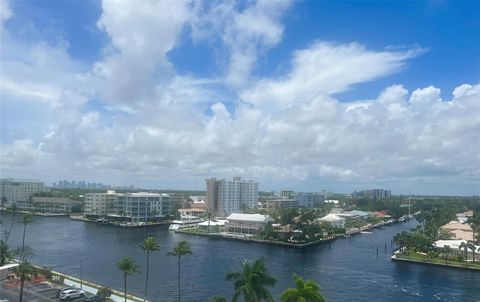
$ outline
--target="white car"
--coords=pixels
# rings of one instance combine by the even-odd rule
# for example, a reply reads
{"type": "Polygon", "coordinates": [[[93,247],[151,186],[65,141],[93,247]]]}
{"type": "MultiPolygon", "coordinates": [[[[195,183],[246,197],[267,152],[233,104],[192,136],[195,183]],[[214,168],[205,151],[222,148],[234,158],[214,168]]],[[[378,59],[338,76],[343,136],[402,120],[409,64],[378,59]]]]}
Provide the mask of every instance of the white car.
{"type": "Polygon", "coordinates": [[[85,297],[85,292],[81,290],[75,289],[67,289],[69,290],[62,291],[60,294],[60,300],[65,301],[65,300],[67,301],[72,300],[77,298],[81,298],[85,297]]]}

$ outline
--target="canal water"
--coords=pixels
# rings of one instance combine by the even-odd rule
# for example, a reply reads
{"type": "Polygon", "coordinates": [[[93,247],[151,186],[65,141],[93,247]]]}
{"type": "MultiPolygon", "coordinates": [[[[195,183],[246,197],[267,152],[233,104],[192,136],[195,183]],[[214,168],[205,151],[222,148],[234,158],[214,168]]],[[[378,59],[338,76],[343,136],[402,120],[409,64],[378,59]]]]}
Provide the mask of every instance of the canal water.
{"type": "MultiPolygon", "coordinates": [[[[179,240],[188,240],[194,254],[182,258],[182,301],[210,301],[213,295],[222,295],[231,298],[233,291],[233,284],[225,280],[225,273],[240,270],[242,261],[264,258],[269,270],[279,280],[271,291],[277,301],[283,289],[294,285],[290,277],[294,272],[306,278],[312,278],[318,281],[328,301],[356,301],[360,302],[381,301],[457,301],[461,302],[480,301],[480,273],[455,269],[391,262],[391,239],[396,233],[408,230],[416,225],[415,221],[374,229],[371,234],[363,234],[302,250],[178,234],[169,231],[167,226],[153,227],[143,229],[125,229],[70,220],[64,217],[35,217],[33,223],[27,226],[26,244],[34,249],[33,262],[80,278],[80,263],[83,259],[83,278],[121,290],[123,285],[123,276],[115,265],[123,256],[132,256],[142,267],[142,273],[129,277],[128,286],[131,293],[143,296],[145,255],[139,246],[146,234],[155,236],[161,245],[161,251],[151,255],[149,299],[153,301],[176,301],[177,259],[166,255],[179,240]]],[[[9,246],[21,245],[22,224],[15,223],[9,246]]],[[[10,225],[11,215],[3,213],[2,234],[10,225]]]]}

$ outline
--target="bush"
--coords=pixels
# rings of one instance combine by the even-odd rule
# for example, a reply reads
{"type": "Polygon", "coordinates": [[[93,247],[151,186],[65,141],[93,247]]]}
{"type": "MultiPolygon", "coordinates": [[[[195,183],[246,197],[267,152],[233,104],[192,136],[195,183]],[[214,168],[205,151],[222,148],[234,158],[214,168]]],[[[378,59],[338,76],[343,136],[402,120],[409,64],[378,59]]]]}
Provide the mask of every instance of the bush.
{"type": "Polygon", "coordinates": [[[40,274],[44,276],[48,279],[52,279],[52,275],[53,275],[51,271],[52,270],[48,270],[50,269],[44,267],[44,269],[43,267],[40,271],[40,274]]]}
{"type": "Polygon", "coordinates": [[[106,287],[103,287],[97,291],[97,295],[104,298],[110,297],[112,294],[112,290],[110,288],[106,287]]]}

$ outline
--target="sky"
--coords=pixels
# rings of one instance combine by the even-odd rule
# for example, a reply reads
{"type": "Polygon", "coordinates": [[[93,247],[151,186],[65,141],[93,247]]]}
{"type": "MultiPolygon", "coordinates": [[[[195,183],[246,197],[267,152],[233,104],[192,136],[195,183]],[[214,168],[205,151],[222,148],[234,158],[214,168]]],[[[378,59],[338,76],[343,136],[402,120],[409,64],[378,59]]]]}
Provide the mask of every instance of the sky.
{"type": "Polygon", "coordinates": [[[118,0],[85,1],[0,0],[0,58],[1,86],[0,177],[37,178],[48,184],[61,180],[85,180],[114,185],[133,185],[144,188],[185,189],[204,189],[206,177],[230,178],[236,176],[259,181],[261,190],[331,191],[340,193],[372,188],[391,189],[393,194],[480,195],[480,2],[476,1],[177,1],[118,0]]]}

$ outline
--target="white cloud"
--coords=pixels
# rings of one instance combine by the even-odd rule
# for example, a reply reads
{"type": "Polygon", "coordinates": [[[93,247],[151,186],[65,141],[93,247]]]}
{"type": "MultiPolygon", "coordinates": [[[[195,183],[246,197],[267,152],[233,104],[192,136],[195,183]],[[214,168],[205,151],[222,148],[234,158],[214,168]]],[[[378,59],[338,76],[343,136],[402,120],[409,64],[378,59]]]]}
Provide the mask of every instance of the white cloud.
{"type": "Polygon", "coordinates": [[[126,1],[104,0],[102,4],[102,15],[98,23],[98,27],[106,32],[111,39],[112,43],[111,47],[106,49],[105,58],[94,66],[93,73],[97,77],[96,86],[102,99],[107,102],[132,104],[150,101],[157,81],[163,79],[169,79],[174,75],[171,65],[166,56],[176,45],[184,25],[188,21],[189,13],[187,1],[126,1]]]}
{"type": "Polygon", "coordinates": [[[278,44],[281,40],[284,28],[280,20],[290,6],[291,0],[280,1],[260,0],[249,3],[245,3],[245,8],[239,9],[237,4],[233,1],[197,3],[194,11],[195,13],[191,23],[193,30],[193,38],[197,40],[206,38],[221,39],[228,51],[228,61],[226,71],[226,83],[235,87],[242,87],[247,84],[258,57],[270,48],[278,44]]]}
{"type": "MultiPolygon", "coordinates": [[[[423,51],[416,48],[407,51],[371,50],[357,43],[343,44],[316,42],[308,48],[293,52],[291,70],[275,77],[251,80],[250,75],[260,52],[278,44],[283,34],[281,18],[288,6],[287,2],[248,3],[242,11],[229,2],[210,3],[208,8],[177,1],[163,2],[104,1],[99,27],[111,37],[102,60],[87,68],[71,59],[68,53],[68,43],[57,45],[24,42],[10,39],[2,51],[2,104],[8,124],[25,122],[14,120],[17,102],[42,104],[45,112],[38,110],[38,123],[46,124],[44,115],[53,116],[46,127],[36,135],[4,135],[10,139],[1,141],[1,158],[2,174],[20,177],[39,177],[51,182],[65,177],[90,179],[107,183],[186,187],[190,184],[202,189],[204,177],[238,175],[259,179],[263,189],[277,188],[275,183],[314,183],[312,190],[329,189],[322,184],[336,182],[351,188],[375,185],[397,188],[402,184],[417,186],[424,184],[453,188],[462,185],[473,193],[480,177],[480,101],[480,84],[462,84],[454,90],[452,100],[441,100],[439,88],[431,86],[408,92],[401,84],[388,86],[374,99],[346,103],[335,97],[336,93],[351,89],[356,85],[402,70],[409,60],[423,51]],[[178,75],[167,54],[178,45],[182,29],[193,18],[200,18],[192,23],[193,35],[200,42],[220,39],[227,49],[228,68],[212,78],[199,78],[194,75],[178,75]],[[245,55],[246,63],[237,68],[233,62],[235,55],[245,55]],[[85,105],[93,96],[100,97],[98,108],[85,105]],[[223,78],[231,74],[239,77],[239,86],[224,84],[237,81],[223,78]],[[203,18],[215,12],[221,14],[208,22],[203,18]]],[[[11,129],[2,125],[2,132],[11,129]]]]}
{"type": "Polygon", "coordinates": [[[357,43],[345,44],[337,44],[322,42],[318,42],[306,49],[294,51],[292,61],[292,69],[287,75],[274,79],[262,79],[254,87],[243,92],[242,96],[244,100],[258,106],[284,107],[294,103],[310,101],[319,95],[339,93],[350,88],[355,84],[367,82],[392,73],[397,72],[403,68],[407,60],[419,54],[422,50],[417,48],[407,51],[398,52],[369,50],[357,43]]]}
{"type": "Polygon", "coordinates": [[[3,33],[3,30],[4,24],[7,20],[11,18],[13,14],[11,10],[9,5],[8,0],[0,0],[0,33],[3,33]]]}

